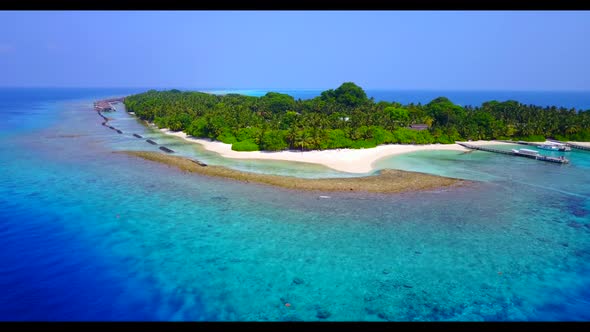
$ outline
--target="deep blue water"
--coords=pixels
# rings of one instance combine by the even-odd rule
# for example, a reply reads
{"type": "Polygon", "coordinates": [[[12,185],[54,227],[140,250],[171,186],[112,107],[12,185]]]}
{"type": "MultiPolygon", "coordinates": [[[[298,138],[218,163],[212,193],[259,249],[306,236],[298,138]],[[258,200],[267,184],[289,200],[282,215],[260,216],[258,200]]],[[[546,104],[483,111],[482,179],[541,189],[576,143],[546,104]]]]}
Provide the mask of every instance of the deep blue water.
{"type": "Polygon", "coordinates": [[[135,132],[172,146],[181,154],[196,156],[208,162],[243,169],[306,176],[351,176],[320,167],[284,163],[227,161],[196,146],[147,128],[121,109],[112,114],[114,125],[125,132],[121,135],[100,125],[100,118],[91,110],[93,99],[137,92],[123,89],[1,89],[0,94],[0,249],[0,320],[373,320],[589,320],[590,312],[590,152],[570,152],[571,165],[562,166],[482,152],[464,153],[446,151],[409,154],[381,160],[375,165],[377,169],[392,167],[477,180],[466,187],[394,195],[305,193],[182,173],[166,166],[113,153],[125,149],[158,150],[129,134],[135,132]],[[326,319],[317,316],[324,310],[330,314],[326,319]]]}

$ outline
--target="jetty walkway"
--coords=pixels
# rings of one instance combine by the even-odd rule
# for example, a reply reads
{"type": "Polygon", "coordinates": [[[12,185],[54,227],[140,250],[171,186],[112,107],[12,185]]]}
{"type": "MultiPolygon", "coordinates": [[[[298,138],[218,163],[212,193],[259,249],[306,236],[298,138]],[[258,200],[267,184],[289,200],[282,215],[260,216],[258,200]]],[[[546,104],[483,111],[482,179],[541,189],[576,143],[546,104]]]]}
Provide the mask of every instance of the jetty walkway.
{"type": "Polygon", "coordinates": [[[576,144],[567,142],[562,142],[557,140],[551,139],[546,139],[549,141],[564,144],[569,147],[581,150],[590,151],[590,147],[576,144]]]}
{"type": "Polygon", "coordinates": [[[540,155],[535,155],[518,152],[503,150],[487,147],[481,146],[477,146],[461,142],[457,142],[457,144],[469,149],[489,152],[522,157],[536,160],[550,162],[554,163],[563,164],[569,163],[569,160],[564,158],[559,158],[540,155]]]}
{"type": "MultiPolygon", "coordinates": [[[[590,147],[562,141],[557,140],[548,138],[547,141],[552,142],[559,143],[568,146],[572,148],[581,150],[590,151],[590,147]]],[[[500,140],[497,141],[501,142],[515,144],[534,146],[544,145],[540,143],[521,141],[501,140],[500,140]]]]}

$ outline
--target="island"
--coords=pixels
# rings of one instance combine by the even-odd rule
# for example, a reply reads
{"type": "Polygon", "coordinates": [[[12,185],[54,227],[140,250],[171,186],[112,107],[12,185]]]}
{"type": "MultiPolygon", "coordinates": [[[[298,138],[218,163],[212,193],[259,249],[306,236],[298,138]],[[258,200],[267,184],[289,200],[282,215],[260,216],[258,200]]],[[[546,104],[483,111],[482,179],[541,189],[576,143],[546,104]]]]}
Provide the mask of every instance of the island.
{"type": "MultiPolygon", "coordinates": [[[[338,171],[363,174],[359,177],[345,178],[304,179],[294,177],[244,172],[221,166],[212,166],[184,157],[144,151],[126,151],[118,152],[173,166],[181,170],[212,176],[302,190],[337,191],[360,191],[382,193],[422,190],[463,184],[469,181],[420,173],[388,169],[369,175],[373,170],[373,163],[379,159],[401,153],[429,150],[453,150],[467,153],[470,149],[495,150],[478,146],[493,144],[510,144],[516,141],[532,143],[550,138],[583,142],[590,142],[590,110],[583,110],[527,105],[514,101],[488,101],[477,107],[456,105],[445,97],[438,97],[425,105],[412,103],[405,105],[395,102],[373,101],[362,88],[349,81],[336,89],[324,91],[317,97],[307,100],[296,99],[287,94],[269,92],[260,98],[236,94],[215,95],[210,93],[174,90],[162,91],[153,90],[119,99],[124,103],[128,112],[165,133],[196,143],[227,158],[283,160],[321,164],[338,171]]],[[[567,159],[546,157],[544,161],[567,162],[567,159]]],[[[160,145],[160,150],[171,154],[175,151],[160,145]]],[[[148,143],[158,145],[154,141],[147,139],[148,143]]],[[[517,153],[496,150],[505,154],[517,153]]]]}
{"type": "Polygon", "coordinates": [[[316,98],[306,100],[296,99],[289,95],[270,91],[261,98],[236,94],[216,95],[206,93],[174,90],[164,91],[153,90],[126,97],[124,103],[127,109],[141,119],[154,123],[157,127],[185,133],[196,138],[204,138],[230,144],[233,151],[272,151],[295,150],[303,151],[350,148],[354,149],[371,148],[384,144],[453,144],[457,141],[478,140],[500,140],[543,141],[548,138],[567,141],[590,142],[590,110],[579,110],[560,107],[544,107],[523,104],[516,101],[488,101],[477,107],[456,105],[445,97],[437,98],[425,105],[412,103],[405,105],[395,102],[379,101],[369,98],[362,88],[351,82],[346,82],[336,89],[324,91],[316,98]]]}

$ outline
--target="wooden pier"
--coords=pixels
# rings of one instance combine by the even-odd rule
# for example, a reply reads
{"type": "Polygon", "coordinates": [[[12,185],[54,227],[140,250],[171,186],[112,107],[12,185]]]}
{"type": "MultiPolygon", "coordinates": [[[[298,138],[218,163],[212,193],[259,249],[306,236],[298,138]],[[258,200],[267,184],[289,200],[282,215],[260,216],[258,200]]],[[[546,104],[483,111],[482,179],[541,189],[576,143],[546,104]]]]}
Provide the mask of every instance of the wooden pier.
{"type": "Polygon", "coordinates": [[[203,167],[207,166],[207,164],[202,162],[198,160],[192,159],[188,159],[194,163],[198,164],[198,165],[203,167]]]}
{"type": "MultiPolygon", "coordinates": [[[[103,100],[98,101],[94,102],[94,109],[101,118],[102,116],[103,120],[102,125],[107,127],[115,131],[120,134],[124,134],[122,131],[108,124],[109,120],[102,112],[106,112],[117,111],[112,105],[112,103],[123,102],[125,99],[125,97],[121,97],[119,98],[115,98],[103,100]]],[[[159,149],[167,153],[175,153],[175,151],[165,146],[159,146],[159,149]]],[[[147,142],[153,145],[157,145],[159,144],[150,139],[146,139],[146,143],[147,142]]],[[[208,165],[197,160],[192,161],[201,166],[206,166],[208,165]]],[[[144,138],[140,135],[135,133],[132,135],[137,138],[144,138]]]]}
{"type": "Polygon", "coordinates": [[[116,97],[118,98],[114,98],[102,100],[94,102],[94,110],[100,112],[108,112],[115,111],[115,108],[110,104],[114,103],[123,102],[125,99],[125,97],[116,97]]]}
{"type": "Polygon", "coordinates": [[[590,147],[580,145],[567,142],[564,142],[552,139],[546,139],[549,141],[564,144],[569,147],[581,150],[590,151],[590,147]]]}
{"type": "Polygon", "coordinates": [[[590,147],[580,145],[571,143],[564,143],[569,147],[581,150],[590,151],[590,147]]]}
{"type": "Polygon", "coordinates": [[[498,153],[508,155],[523,157],[536,160],[549,162],[561,164],[569,163],[569,160],[564,158],[558,158],[540,155],[532,155],[510,151],[503,150],[480,146],[477,146],[458,142],[456,143],[468,149],[484,151],[495,153],[498,153]]]}
{"type": "Polygon", "coordinates": [[[503,140],[496,140],[499,142],[514,144],[522,145],[537,146],[544,145],[540,143],[539,143],[523,141],[519,141],[503,140]]]}
{"type": "Polygon", "coordinates": [[[458,144],[469,149],[476,150],[478,150],[490,152],[503,154],[510,155],[514,155],[514,152],[510,151],[503,150],[497,149],[481,146],[477,146],[464,143],[457,142],[457,144],[458,144]]]}
{"type": "MultiPolygon", "coordinates": [[[[590,147],[562,141],[547,138],[546,140],[550,142],[560,143],[569,147],[581,150],[590,151],[590,147]]],[[[544,144],[539,143],[522,141],[499,140],[498,140],[500,142],[515,144],[534,146],[539,146],[544,144]]]]}
{"type": "Polygon", "coordinates": [[[174,151],[164,146],[160,146],[159,149],[168,153],[174,153],[174,151]]]}
{"type": "Polygon", "coordinates": [[[118,129],[108,125],[110,119],[101,112],[109,112],[116,111],[114,107],[110,104],[112,103],[123,102],[125,99],[125,97],[118,97],[120,98],[115,98],[103,100],[98,101],[94,102],[94,109],[100,117],[104,118],[104,122],[102,122],[102,125],[107,127],[116,131],[120,134],[124,133],[118,129]]]}
{"type": "Polygon", "coordinates": [[[109,120],[108,118],[101,113],[101,111],[97,111],[99,115],[100,116],[106,121],[104,122],[108,122],[109,120]]]}

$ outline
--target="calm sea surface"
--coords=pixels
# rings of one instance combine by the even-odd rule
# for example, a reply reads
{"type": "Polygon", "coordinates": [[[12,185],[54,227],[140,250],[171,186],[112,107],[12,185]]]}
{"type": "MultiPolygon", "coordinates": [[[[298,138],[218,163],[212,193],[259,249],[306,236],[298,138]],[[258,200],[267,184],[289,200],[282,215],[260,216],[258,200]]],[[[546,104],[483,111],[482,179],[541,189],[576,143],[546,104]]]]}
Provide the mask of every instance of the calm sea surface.
{"type": "MultiPolygon", "coordinates": [[[[319,166],[282,162],[225,160],[198,147],[144,126],[119,107],[112,122],[123,134],[105,128],[91,106],[94,99],[136,93],[143,89],[0,89],[0,312],[0,320],[252,320],[256,321],[329,320],[339,321],[430,320],[590,320],[590,152],[574,151],[565,154],[572,162],[563,166],[483,152],[420,152],[379,160],[375,169],[396,168],[475,180],[466,187],[394,195],[305,193],[182,173],[166,166],[113,153],[117,150],[137,149],[159,151],[131,134],[135,132],[177,150],[181,154],[244,170],[311,177],[354,176],[319,166]]],[[[513,98],[528,103],[551,104],[590,109],[589,95],[577,93],[535,93],[513,98]]],[[[431,93],[367,92],[377,99],[428,102],[431,93]]],[[[458,103],[479,103],[487,99],[503,99],[509,92],[490,98],[468,92],[442,93],[458,103]]],[[[315,92],[300,91],[297,98],[313,97],[315,92]]]]}

